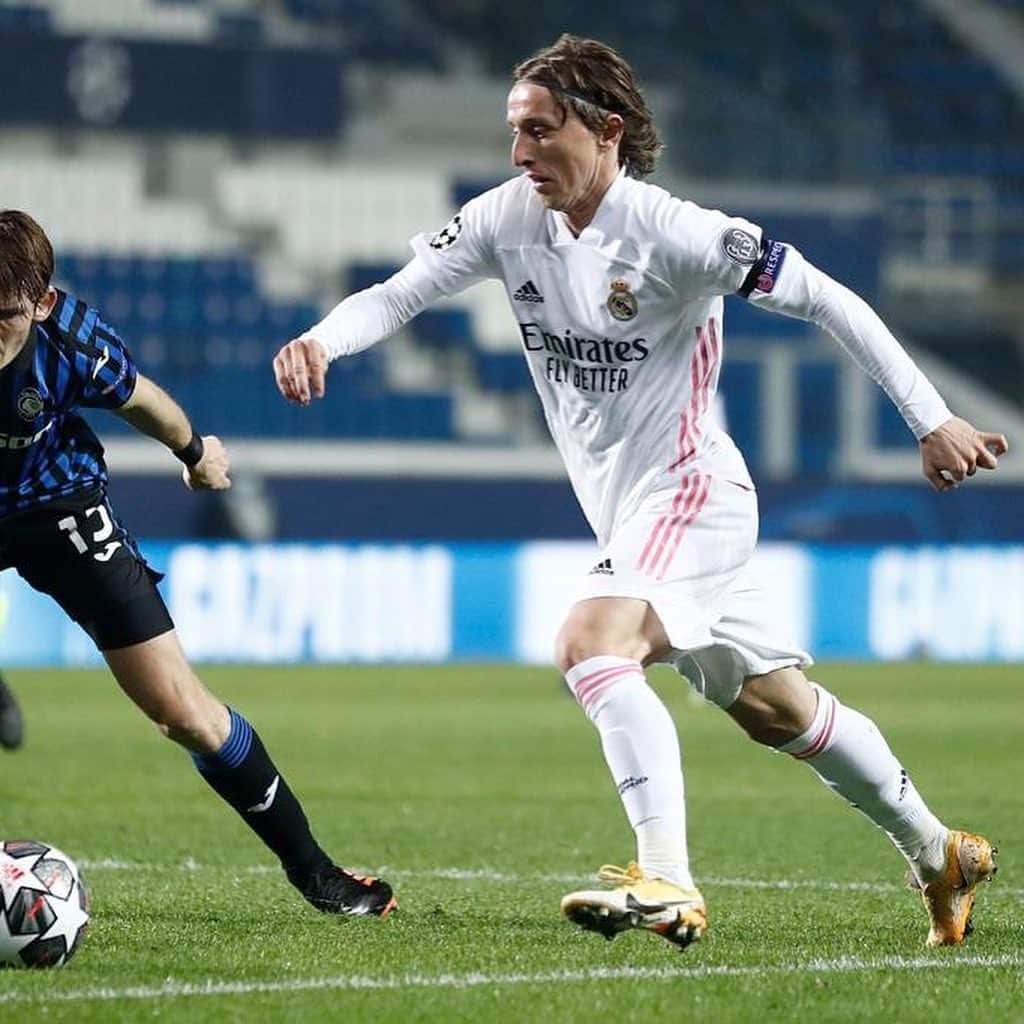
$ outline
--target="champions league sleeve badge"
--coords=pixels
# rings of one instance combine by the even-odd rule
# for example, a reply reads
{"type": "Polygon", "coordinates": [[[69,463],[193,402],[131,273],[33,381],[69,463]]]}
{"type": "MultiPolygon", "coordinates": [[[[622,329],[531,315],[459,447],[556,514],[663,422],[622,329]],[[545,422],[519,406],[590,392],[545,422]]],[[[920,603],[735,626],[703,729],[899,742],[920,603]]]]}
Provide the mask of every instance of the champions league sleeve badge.
{"type": "Polygon", "coordinates": [[[721,237],[721,248],[726,257],[738,264],[751,267],[757,260],[760,253],[760,245],[757,239],[751,234],[741,229],[733,227],[724,231],[721,237]]]}
{"type": "Polygon", "coordinates": [[[454,244],[461,233],[462,229],[462,219],[461,214],[456,214],[449,223],[432,237],[429,243],[430,247],[436,250],[441,251],[445,250],[454,244]]]}
{"type": "Polygon", "coordinates": [[[638,303],[627,282],[618,278],[611,282],[609,295],[606,302],[607,307],[611,315],[619,321],[627,321],[633,319],[638,313],[638,303]]]}

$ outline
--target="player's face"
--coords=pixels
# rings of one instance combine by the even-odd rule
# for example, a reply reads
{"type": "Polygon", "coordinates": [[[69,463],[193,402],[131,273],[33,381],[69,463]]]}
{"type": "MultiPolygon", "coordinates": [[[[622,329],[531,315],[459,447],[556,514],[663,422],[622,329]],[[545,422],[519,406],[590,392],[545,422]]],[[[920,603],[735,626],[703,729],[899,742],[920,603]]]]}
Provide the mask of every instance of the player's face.
{"type": "Polygon", "coordinates": [[[0,368],[4,367],[14,360],[27,341],[34,323],[44,321],[52,310],[56,300],[56,291],[50,287],[45,296],[34,305],[22,299],[11,299],[0,296],[0,368]]]}
{"type": "Polygon", "coordinates": [[[603,135],[593,133],[572,110],[562,108],[547,88],[531,83],[519,83],[510,91],[507,106],[507,121],[513,132],[512,161],[531,181],[539,200],[549,208],[566,212],[574,228],[582,229],[593,216],[602,197],[617,173],[617,144],[620,133],[619,127],[603,135]]]}

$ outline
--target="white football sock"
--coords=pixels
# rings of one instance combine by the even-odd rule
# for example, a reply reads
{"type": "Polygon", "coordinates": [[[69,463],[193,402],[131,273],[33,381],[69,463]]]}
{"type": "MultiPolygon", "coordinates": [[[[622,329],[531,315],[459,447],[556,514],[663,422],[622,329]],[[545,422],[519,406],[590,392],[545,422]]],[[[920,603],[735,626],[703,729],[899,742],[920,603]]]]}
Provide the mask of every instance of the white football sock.
{"type": "Polygon", "coordinates": [[[566,681],[599,732],[604,754],[637,841],[637,862],[647,875],[663,878],[685,888],[693,888],[686,842],[685,798],[679,744],[675,726],[665,705],[648,684],[639,661],[611,656],[595,656],[576,665],[565,674],[566,681]]]}
{"type": "Polygon", "coordinates": [[[944,865],[947,830],[929,809],[874,723],[864,715],[843,705],[832,694],[813,682],[818,697],[816,714],[809,728],[802,735],[777,749],[808,763],[824,782],[884,830],[907,860],[919,881],[938,872],[944,865]]]}

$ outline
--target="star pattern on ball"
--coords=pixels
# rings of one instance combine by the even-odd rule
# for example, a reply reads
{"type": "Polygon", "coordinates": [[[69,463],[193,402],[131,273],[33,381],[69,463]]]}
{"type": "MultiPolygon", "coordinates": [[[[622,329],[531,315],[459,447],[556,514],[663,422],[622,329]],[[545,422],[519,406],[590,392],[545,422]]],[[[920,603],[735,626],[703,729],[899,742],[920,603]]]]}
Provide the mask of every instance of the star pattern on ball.
{"type": "Polygon", "coordinates": [[[77,885],[68,900],[61,901],[64,905],[52,926],[39,938],[44,941],[58,937],[64,938],[65,949],[70,952],[75,945],[81,931],[88,923],[89,915],[79,899],[77,885]]]}
{"type": "Polygon", "coordinates": [[[41,965],[63,963],[73,952],[89,920],[88,901],[84,887],[72,861],[55,848],[31,841],[12,841],[0,844],[0,963],[18,964],[23,953],[26,961],[41,965]]]}
{"type": "Polygon", "coordinates": [[[26,887],[30,889],[39,888],[38,883],[30,870],[43,854],[43,849],[38,851],[30,851],[25,856],[13,857],[0,850],[0,944],[8,954],[16,954],[39,936],[35,934],[12,934],[9,922],[9,914],[17,904],[20,894],[26,887]]]}
{"type": "Polygon", "coordinates": [[[47,849],[40,847],[26,849],[25,855],[16,855],[0,849],[0,897],[5,908],[12,905],[18,891],[24,887],[36,885],[37,881],[32,874],[32,869],[45,853],[47,849]]]}

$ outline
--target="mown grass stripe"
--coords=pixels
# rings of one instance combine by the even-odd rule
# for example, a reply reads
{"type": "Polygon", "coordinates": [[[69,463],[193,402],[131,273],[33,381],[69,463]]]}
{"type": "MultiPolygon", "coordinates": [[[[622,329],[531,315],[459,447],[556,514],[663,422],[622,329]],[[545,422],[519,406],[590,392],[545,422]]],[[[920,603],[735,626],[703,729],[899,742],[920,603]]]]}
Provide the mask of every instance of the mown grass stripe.
{"type": "Polygon", "coordinates": [[[466,989],[480,987],[559,984],[611,980],[684,980],[695,981],[725,977],[759,977],[801,974],[834,974],[855,972],[1024,968],[1024,955],[1001,955],[934,958],[896,956],[873,959],[845,958],[786,964],[716,965],[671,968],[597,968],[529,973],[470,973],[462,975],[409,975],[394,977],[347,976],[255,982],[209,980],[199,983],[168,981],[160,985],[117,988],[92,988],[34,993],[0,993],[0,1004],[139,1000],[303,992],[326,990],[357,991],[396,991],[420,988],[466,989]]]}
{"type": "MultiPolygon", "coordinates": [[[[456,881],[475,881],[512,884],[555,883],[578,885],[594,883],[595,875],[556,873],[516,874],[487,869],[447,867],[428,869],[405,869],[387,866],[361,866],[360,870],[396,878],[432,878],[456,881]]],[[[805,889],[826,891],[895,893],[909,891],[907,886],[888,882],[858,881],[840,881],[817,879],[765,879],[712,877],[700,878],[701,887],[709,887],[770,890],[794,890],[805,889]]],[[[272,865],[247,865],[241,866],[201,864],[192,860],[164,865],[153,863],[122,861],[111,858],[85,859],[77,861],[83,871],[169,871],[176,870],[186,872],[219,871],[249,874],[279,874],[281,869],[272,865]]],[[[996,884],[983,889],[986,895],[1024,898],[1024,888],[1009,888],[996,884]]]]}

